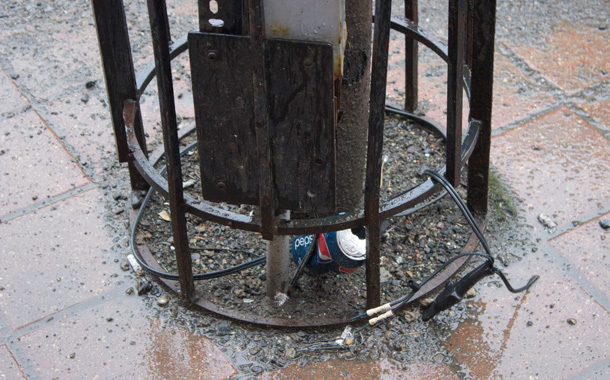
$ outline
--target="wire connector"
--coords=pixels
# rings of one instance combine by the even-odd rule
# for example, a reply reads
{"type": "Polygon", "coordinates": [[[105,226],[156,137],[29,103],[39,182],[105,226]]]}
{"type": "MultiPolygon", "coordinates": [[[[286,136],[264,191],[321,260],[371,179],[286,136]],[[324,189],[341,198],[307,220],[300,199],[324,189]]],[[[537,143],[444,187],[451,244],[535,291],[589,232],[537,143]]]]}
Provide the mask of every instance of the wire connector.
{"type": "Polygon", "coordinates": [[[388,303],[378,307],[370,309],[367,310],[366,313],[368,316],[372,316],[377,314],[380,313],[385,312],[392,309],[390,308],[392,307],[390,303],[388,303]]]}
{"type": "Polygon", "coordinates": [[[385,313],[377,317],[373,318],[369,320],[369,325],[373,326],[374,325],[383,320],[391,317],[394,316],[393,312],[394,311],[390,310],[385,313]]]}

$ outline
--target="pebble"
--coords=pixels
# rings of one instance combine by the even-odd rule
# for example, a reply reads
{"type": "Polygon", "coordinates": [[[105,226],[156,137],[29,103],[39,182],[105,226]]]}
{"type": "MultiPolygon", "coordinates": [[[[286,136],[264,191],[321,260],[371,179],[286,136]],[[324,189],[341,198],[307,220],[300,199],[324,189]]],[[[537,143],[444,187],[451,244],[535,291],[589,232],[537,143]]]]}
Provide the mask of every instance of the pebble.
{"type": "Polygon", "coordinates": [[[426,298],[422,300],[421,299],[420,306],[422,308],[426,308],[435,300],[432,298],[426,298]]]}
{"type": "Polygon", "coordinates": [[[574,318],[568,318],[567,321],[568,324],[572,326],[576,325],[577,324],[577,320],[574,318]]]}
{"type": "Polygon", "coordinates": [[[466,292],[465,297],[468,299],[475,298],[478,293],[476,289],[475,288],[471,288],[466,292]]]}
{"type": "Polygon", "coordinates": [[[404,313],[403,317],[405,322],[407,323],[411,323],[416,321],[417,317],[415,313],[413,312],[408,311],[404,313]]]}
{"type": "Polygon", "coordinates": [[[296,351],[294,347],[288,347],[286,350],[285,354],[286,358],[291,359],[293,359],[296,355],[296,351]]]}
{"type": "Polygon", "coordinates": [[[550,216],[549,216],[545,214],[539,214],[538,217],[538,221],[546,228],[550,229],[554,229],[558,226],[557,225],[550,216]]]}
{"type": "Polygon", "coordinates": [[[130,287],[125,290],[125,294],[129,295],[133,295],[134,293],[135,292],[133,287],[130,287]]]}
{"type": "Polygon", "coordinates": [[[528,321],[526,325],[529,327],[533,326],[533,322],[532,321],[528,321]]]}
{"type": "Polygon", "coordinates": [[[137,209],[141,206],[143,199],[143,197],[139,195],[135,195],[135,194],[131,196],[130,200],[131,206],[133,209],[137,209]]]}
{"type": "Polygon", "coordinates": [[[136,286],[136,290],[139,297],[147,293],[151,290],[152,290],[152,283],[149,281],[144,279],[140,279],[142,280],[139,280],[136,286]]]}
{"type": "Polygon", "coordinates": [[[610,229],[610,220],[608,219],[602,219],[604,220],[600,220],[599,223],[602,228],[607,230],[610,229]]]}
{"type": "Polygon", "coordinates": [[[121,259],[120,264],[119,264],[121,269],[124,271],[129,271],[130,269],[130,265],[129,260],[125,257],[121,259]]]}
{"type": "Polygon", "coordinates": [[[169,295],[165,294],[163,295],[157,299],[157,304],[162,307],[167,305],[169,303],[170,299],[169,295]]]}

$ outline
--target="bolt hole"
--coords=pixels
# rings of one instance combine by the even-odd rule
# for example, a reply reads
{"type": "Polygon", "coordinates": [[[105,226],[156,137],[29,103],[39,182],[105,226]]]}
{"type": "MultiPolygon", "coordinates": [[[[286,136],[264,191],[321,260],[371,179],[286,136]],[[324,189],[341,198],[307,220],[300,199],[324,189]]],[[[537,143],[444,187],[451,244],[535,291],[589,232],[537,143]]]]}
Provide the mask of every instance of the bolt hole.
{"type": "Polygon", "coordinates": [[[216,27],[219,28],[224,26],[224,21],[220,19],[210,19],[209,22],[212,27],[216,27]]]}
{"type": "Polygon", "coordinates": [[[209,50],[206,55],[209,61],[217,61],[218,59],[218,53],[216,51],[212,50],[209,50]]]}
{"type": "Polygon", "coordinates": [[[210,11],[214,14],[217,14],[218,12],[218,2],[215,0],[211,0],[209,3],[209,7],[210,11]]]}
{"type": "Polygon", "coordinates": [[[222,191],[226,190],[226,184],[222,181],[220,181],[216,183],[216,187],[217,189],[222,191]]]}
{"type": "Polygon", "coordinates": [[[321,158],[316,158],[315,157],[314,162],[316,165],[320,165],[324,164],[324,160],[321,158]]]}

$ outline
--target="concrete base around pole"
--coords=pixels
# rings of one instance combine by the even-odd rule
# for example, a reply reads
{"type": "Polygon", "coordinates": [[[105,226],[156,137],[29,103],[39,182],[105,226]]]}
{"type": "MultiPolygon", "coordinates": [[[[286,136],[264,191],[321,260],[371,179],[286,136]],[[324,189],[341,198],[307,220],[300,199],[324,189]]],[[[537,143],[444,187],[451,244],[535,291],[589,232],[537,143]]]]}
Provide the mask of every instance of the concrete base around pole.
{"type": "MultiPolygon", "coordinates": [[[[285,293],[290,280],[289,266],[291,258],[290,255],[290,237],[282,235],[275,235],[273,239],[267,243],[266,279],[267,285],[267,296],[273,298],[279,293],[285,293]]],[[[277,216],[277,220],[288,220],[290,215],[289,211],[284,211],[277,216]]]]}

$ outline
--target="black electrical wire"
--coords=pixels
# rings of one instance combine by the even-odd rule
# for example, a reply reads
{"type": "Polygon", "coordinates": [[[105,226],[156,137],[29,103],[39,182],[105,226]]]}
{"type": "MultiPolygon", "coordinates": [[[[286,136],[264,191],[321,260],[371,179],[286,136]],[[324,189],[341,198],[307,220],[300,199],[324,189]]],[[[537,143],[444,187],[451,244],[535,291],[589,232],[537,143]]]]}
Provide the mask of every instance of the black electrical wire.
{"type": "Polygon", "coordinates": [[[451,185],[443,176],[436,172],[428,169],[424,173],[432,178],[443,186],[452,198],[468,222],[471,228],[481,243],[484,249],[491,258],[491,251],[487,242],[475,219],[457,192],[451,185]]]}
{"type": "MultiPolygon", "coordinates": [[[[538,275],[532,276],[526,285],[520,288],[514,289],[500,269],[493,267],[494,259],[488,244],[482,232],[475,219],[457,192],[449,182],[440,174],[431,170],[426,170],[424,173],[443,186],[447,192],[452,198],[468,222],[471,228],[483,246],[485,253],[476,252],[468,253],[463,253],[453,257],[418,284],[410,281],[409,286],[412,290],[410,293],[389,303],[384,307],[380,307],[378,312],[376,309],[374,313],[381,312],[392,312],[388,314],[392,316],[394,312],[404,306],[417,292],[423,286],[448,267],[452,263],[458,259],[467,256],[479,256],[485,258],[488,262],[493,273],[497,274],[505,284],[508,290],[513,293],[518,293],[527,289],[533,285],[538,279],[538,275]]],[[[366,311],[357,315],[350,320],[354,321],[369,316],[366,311]]],[[[361,331],[368,327],[368,325],[364,325],[356,331],[361,331]]],[[[368,324],[374,324],[371,319],[368,324]]],[[[387,318],[381,315],[381,319],[387,318]]]]}
{"type": "MultiPolygon", "coordinates": [[[[145,210],[155,189],[151,187],[143,200],[135,219],[131,230],[129,243],[130,243],[131,250],[137,262],[146,272],[158,277],[175,281],[179,280],[179,276],[175,274],[159,271],[149,266],[145,261],[136,247],[135,242],[135,237],[136,229],[139,224],[145,210]]],[[[232,267],[216,271],[198,274],[193,274],[193,280],[206,280],[220,277],[239,272],[246,269],[266,263],[266,255],[258,258],[254,259],[232,267]]],[[[181,157],[185,154],[196,147],[197,143],[192,143],[180,151],[181,157]]],[[[165,172],[165,167],[159,172],[162,176],[165,172]]]]}

